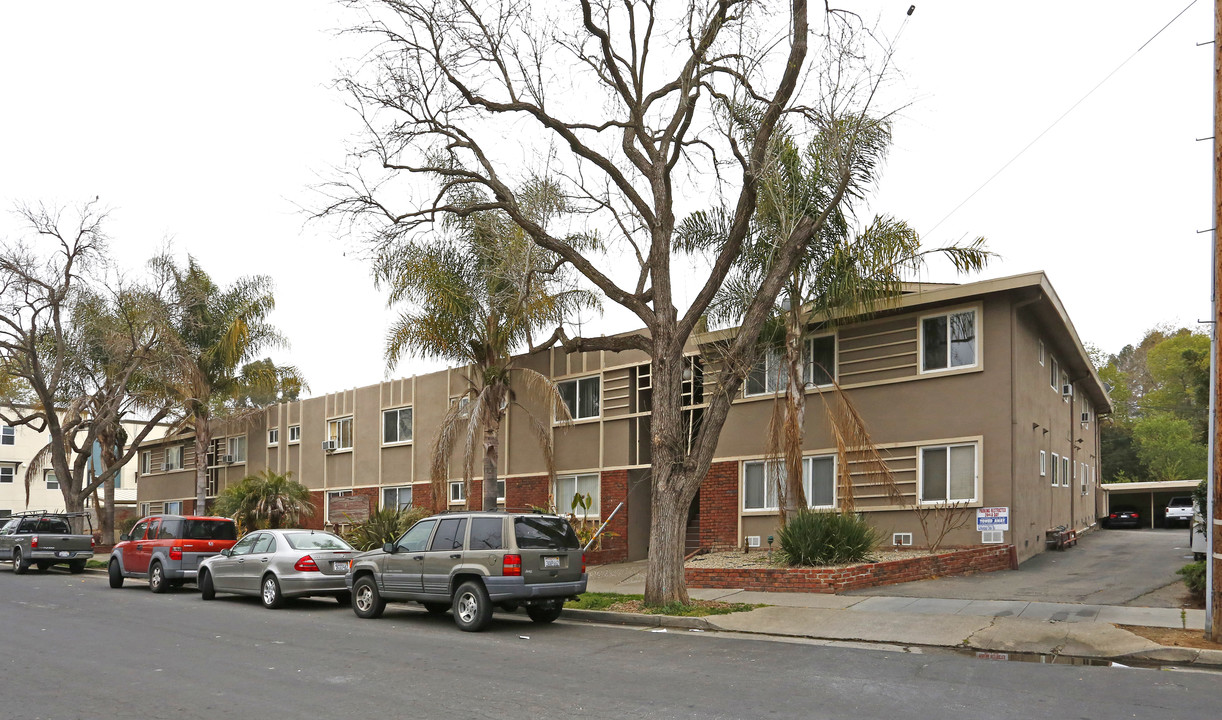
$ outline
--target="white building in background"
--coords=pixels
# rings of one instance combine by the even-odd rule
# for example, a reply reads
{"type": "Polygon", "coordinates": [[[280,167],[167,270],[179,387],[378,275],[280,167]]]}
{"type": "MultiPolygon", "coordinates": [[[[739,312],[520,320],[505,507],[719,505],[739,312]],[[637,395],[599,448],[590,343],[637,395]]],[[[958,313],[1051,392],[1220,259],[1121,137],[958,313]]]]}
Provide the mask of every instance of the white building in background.
{"type": "MultiPolygon", "coordinates": [[[[10,427],[0,422],[0,519],[25,510],[61,510],[65,505],[55,472],[49,466],[39,470],[31,480],[27,503],[25,479],[34,458],[48,442],[48,433],[35,431],[27,426],[10,427]]],[[[116,477],[115,499],[117,508],[136,506],[137,463],[133,461],[124,466],[116,477]]],[[[148,439],[161,438],[165,434],[166,426],[157,426],[150,433],[148,439]]],[[[129,422],[126,427],[130,436],[134,437],[141,427],[129,422]]]]}

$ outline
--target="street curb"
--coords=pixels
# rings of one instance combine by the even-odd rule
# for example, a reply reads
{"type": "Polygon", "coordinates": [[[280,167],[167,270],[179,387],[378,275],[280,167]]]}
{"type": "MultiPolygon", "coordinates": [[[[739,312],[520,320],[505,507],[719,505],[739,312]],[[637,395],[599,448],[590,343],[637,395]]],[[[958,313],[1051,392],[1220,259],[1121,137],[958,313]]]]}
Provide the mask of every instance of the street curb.
{"type": "Polygon", "coordinates": [[[563,616],[568,619],[599,623],[640,626],[645,627],[659,627],[706,630],[714,629],[707,621],[700,617],[686,617],[632,613],[595,610],[565,609],[563,616]]]}

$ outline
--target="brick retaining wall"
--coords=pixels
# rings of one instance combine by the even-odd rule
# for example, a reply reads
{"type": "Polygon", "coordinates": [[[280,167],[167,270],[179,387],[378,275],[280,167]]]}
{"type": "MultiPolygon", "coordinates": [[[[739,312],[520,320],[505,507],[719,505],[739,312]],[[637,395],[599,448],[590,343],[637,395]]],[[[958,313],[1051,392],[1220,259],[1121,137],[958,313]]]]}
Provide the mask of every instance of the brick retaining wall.
{"type": "Polygon", "coordinates": [[[691,588],[731,588],[760,591],[834,593],[943,576],[1017,568],[1017,557],[1014,547],[1009,545],[989,545],[991,546],[960,549],[937,555],[878,562],[839,568],[685,568],[686,585],[691,588]]]}

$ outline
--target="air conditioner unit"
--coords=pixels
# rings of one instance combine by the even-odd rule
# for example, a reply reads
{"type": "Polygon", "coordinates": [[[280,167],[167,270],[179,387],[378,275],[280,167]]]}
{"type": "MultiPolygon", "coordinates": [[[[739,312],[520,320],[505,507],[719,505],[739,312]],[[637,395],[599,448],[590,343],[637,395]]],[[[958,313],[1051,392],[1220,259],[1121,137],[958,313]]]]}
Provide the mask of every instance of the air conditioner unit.
{"type": "Polygon", "coordinates": [[[1082,424],[1086,424],[1090,422],[1090,412],[1082,412],[1080,418],[1082,424]]]}
{"type": "Polygon", "coordinates": [[[913,537],[912,533],[893,533],[893,546],[911,546],[913,543],[913,537]]]}
{"type": "Polygon", "coordinates": [[[1062,393],[1063,397],[1069,397],[1073,395],[1073,386],[1070,384],[1065,384],[1062,388],[1062,393]]]}
{"type": "Polygon", "coordinates": [[[322,449],[327,452],[331,452],[336,450],[337,444],[335,440],[327,440],[322,442],[322,449]]]}
{"type": "Polygon", "coordinates": [[[747,543],[747,547],[757,548],[761,546],[761,536],[747,536],[746,539],[747,543]]]}
{"type": "Polygon", "coordinates": [[[222,455],[220,459],[222,464],[231,464],[235,462],[235,459],[233,455],[227,455],[222,455]]]}
{"type": "Polygon", "coordinates": [[[981,531],[982,537],[982,543],[987,544],[1000,544],[1004,543],[1004,531],[998,530],[987,530],[985,531],[981,531]]]}

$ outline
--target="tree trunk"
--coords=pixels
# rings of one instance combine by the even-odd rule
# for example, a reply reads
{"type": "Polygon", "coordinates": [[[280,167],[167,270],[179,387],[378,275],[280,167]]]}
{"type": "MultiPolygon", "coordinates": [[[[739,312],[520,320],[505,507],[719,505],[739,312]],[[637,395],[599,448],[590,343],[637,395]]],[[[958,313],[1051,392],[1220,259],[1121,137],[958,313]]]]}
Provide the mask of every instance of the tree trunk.
{"type": "Polygon", "coordinates": [[[211,438],[208,418],[197,416],[195,420],[195,456],[196,478],[196,497],[194,513],[201,515],[206,511],[206,499],[208,480],[207,456],[211,438]]]}
{"type": "Polygon", "coordinates": [[[785,359],[787,370],[788,381],[785,393],[783,420],[783,453],[785,461],[786,481],[781,518],[782,524],[807,505],[803,482],[802,451],[804,428],[805,396],[805,384],[803,376],[802,347],[802,326],[800,320],[800,307],[795,307],[799,301],[795,298],[790,300],[792,306],[786,317],[785,359]]]}
{"type": "MultiPolygon", "coordinates": [[[[104,507],[99,515],[100,535],[104,544],[114,544],[115,498],[115,482],[121,472],[120,469],[113,478],[103,484],[104,507]]],[[[119,462],[115,454],[116,438],[109,433],[99,433],[100,453],[104,470],[113,467],[119,462]]],[[[95,474],[98,469],[94,468],[95,474]]]]}
{"type": "Polygon", "coordinates": [[[483,443],[484,454],[483,465],[482,496],[482,510],[493,510],[497,508],[498,502],[497,484],[498,480],[499,446],[499,420],[495,419],[485,424],[483,443]]]}

